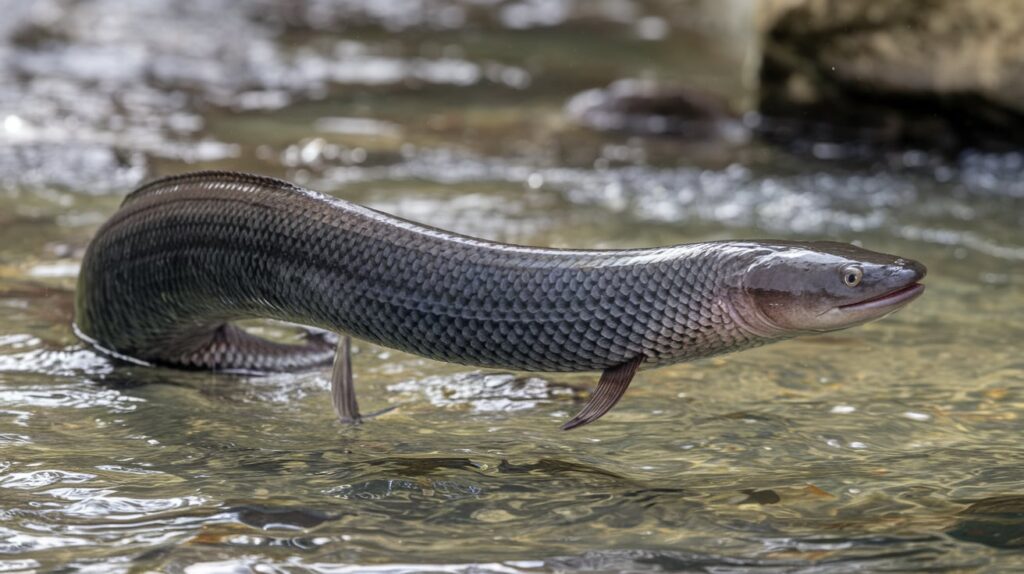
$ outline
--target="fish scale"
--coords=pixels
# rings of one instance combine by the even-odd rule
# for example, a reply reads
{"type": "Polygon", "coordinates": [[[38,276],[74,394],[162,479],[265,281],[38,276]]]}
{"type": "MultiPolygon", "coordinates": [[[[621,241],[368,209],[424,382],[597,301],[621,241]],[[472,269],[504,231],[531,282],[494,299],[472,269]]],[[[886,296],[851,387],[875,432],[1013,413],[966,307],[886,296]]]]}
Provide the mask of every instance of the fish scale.
{"type": "Polygon", "coordinates": [[[647,368],[739,349],[767,342],[736,324],[715,300],[724,298],[756,252],[756,243],[719,242],[647,249],[609,250],[563,250],[522,247],[474,239],[420,225],[270,178],[223,172],[202,172],[157,180],[128,195],[118,212],[98,231],[83,260],[76,305],[76,325],[79,333],[99,347],[125,358],[178,367],[231,370],[283,370],[325,363],[333,354],[333,345],[316,337],[301,345],[283,345],[261,339],[229,324],[240,319],[269,318],[322,328],[431,358],[478,366],[540,371],[588,371],[609,369],[640,356],[647,368]]]}

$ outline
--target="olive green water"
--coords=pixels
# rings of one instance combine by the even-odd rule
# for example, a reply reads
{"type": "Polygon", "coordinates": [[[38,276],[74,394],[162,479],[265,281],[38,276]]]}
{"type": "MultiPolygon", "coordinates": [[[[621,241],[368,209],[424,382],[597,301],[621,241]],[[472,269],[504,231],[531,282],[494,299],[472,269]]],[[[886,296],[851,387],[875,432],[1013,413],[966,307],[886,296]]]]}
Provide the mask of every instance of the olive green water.
{"type": "MultiPolygon", "coordinates": [[[[335,572],[790,571],[1018,571],[1024,568],[1024,354],[1024,156],[967,154],[950,161],[910,151],[853,163],[792,154],[762,144],[726,145],[596,134],[569,124],[561,107],[573,93],[627,76],[645,75],[739,94],[735,59],[694,30],[719,34],[713,25],[652,3],[552,4],[409,2],[393,12],[374,4],[193,2],[93,3],[7,3],[0,50],[0,571],[335,572]],[[597,376],[489,372],[442,364],[363,344],[354,359],[363,410],[396,409],[357,428],[341,427],[330,408],[325,371],[247,378],[116,365],[81,346],[70,330],[77,263],[92,233],[140,178],[215,166],[277,175],[399,215],[460,232],[529,245],[612,247],[758,237],[837,239],[922,260],[930,268],[925,295],[905,310],[865,327],[640,374],[622,404],[598,423],[570,433],[558,430],[597,376]]],[[[294,336],[285,326],[255,325],[277,337],[294,336]]]]}

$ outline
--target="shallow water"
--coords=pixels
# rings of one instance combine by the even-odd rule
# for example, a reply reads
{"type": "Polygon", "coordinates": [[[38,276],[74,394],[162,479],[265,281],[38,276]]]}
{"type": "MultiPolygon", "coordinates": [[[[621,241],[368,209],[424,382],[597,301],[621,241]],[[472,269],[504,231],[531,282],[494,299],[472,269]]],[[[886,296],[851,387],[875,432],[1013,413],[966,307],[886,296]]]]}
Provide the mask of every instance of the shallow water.
{"type": "MultiPolygon", "coordinates": [[[[1024,473],[1021,469],[1024,402],[1024,156],[968,154],[950,161],[915,151],[840,162],[828,145],[798,155],[757,143],[730,145],[595,134],[567,123],[561,107],[573,93],[636,73],[737,91],[729,55],[693,32],[705,26],[645,3],[506,3],[406,2],[392,12],[372,3],[293,2],[288,11],[267,3],[0,2],[9,18],[0,27],[0,363],[0,571],[339,572],[760,571],[1024,570],[1024,473]],[[115,365],[78,344],[69,328],[77,263],[91,235],[137,181],[153,175],[216,167],[280,175],[344,198],[455,231],[525,244],[588,247],[641,246],[737,237],[834,238],[922,260],[929,266],[928,293],[904,311],[865,327],[639,374],[624,402],[598,423],[570,433],[558,431],[596,376],[489,372],[437,363],[362,343],[354,360],[363,409],[398,408],[357,428],[342,427],[333,418],[324,371],[247,378],[115,365]]],[[[290,331],[263,326],[284,339],[290,331]]]]}

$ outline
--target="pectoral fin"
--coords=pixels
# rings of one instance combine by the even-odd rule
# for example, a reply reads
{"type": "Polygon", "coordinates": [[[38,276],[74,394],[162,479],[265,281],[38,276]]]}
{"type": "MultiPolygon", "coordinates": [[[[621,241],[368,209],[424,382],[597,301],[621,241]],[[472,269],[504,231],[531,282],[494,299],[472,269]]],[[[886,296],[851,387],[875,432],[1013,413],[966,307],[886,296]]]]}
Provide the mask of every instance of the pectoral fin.
{"type": "Polygon", "coordinates": [[[603,371],[597,387],[592,395],[582,409],[571,419],[561,427],[564,431],[585,425],[597,420],[611,409],[621,399],[645,357],[641,355],[627,362],[603,371]]]}
{"type": "Polygon", "coordinates": [[[350,337],[346,335],[340,335],[338,342],[331,377],[331,391],[333,406],[341,421],[347,423],[359,423],[361,419],[355,393],[351,361],[351,348],[350,337]]]}

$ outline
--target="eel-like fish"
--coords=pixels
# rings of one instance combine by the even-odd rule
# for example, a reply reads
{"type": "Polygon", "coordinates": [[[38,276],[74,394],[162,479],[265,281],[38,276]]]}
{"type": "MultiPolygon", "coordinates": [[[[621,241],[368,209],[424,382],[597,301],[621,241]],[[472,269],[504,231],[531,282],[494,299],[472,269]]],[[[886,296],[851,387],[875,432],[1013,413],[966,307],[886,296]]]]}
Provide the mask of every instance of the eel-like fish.
{"type": "Polygon", "coordinates": [[[421,225],[275,179],[229,172],[201,172],[158,179],[133,191],[92,240],[82,263],[76,298],[75,332],[97,349],[124,360],[182,368],[239,371],[277,371],[324,365],[334,357],[334,402],[343,418],[359,420],[348,353],[349,336],[433,359],[482,367],[549,372],[602,371],[596,391],[580,412],[562,427],[568,429],[592,422],[614,407],[638,370],[735,351],[800,335],[842,329],[885,316],[922,294],[925,267],[914,261],[835,242],[725,241],[626,250],[570,250],[517,246],[472,238],[421,225]],[[263,340],[233,325],[231,321],[255,318],[277,319],[341,334],[338,346],[316,335],[295,346],[263,340]]]}

